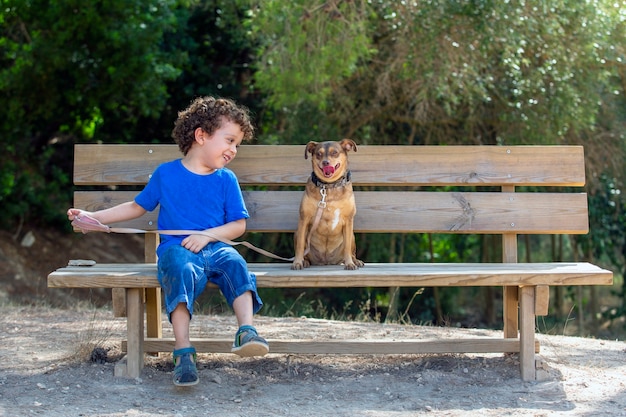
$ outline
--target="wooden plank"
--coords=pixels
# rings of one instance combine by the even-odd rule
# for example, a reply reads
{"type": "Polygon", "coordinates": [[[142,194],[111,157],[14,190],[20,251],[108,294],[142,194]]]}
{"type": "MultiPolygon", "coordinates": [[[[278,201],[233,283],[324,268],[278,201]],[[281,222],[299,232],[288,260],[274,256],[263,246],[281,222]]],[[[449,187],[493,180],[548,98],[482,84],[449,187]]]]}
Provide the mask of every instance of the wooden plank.
{"type": "MultiPolygon", "coordinates": [[[[161,323],[162,301],[161,288],[146,288],[145,293],[146,301],[145,305],[146,315],[146,332],[148,337],[153,337],[157,338],[162,337],[162,327],[161,323]]],[[[144,258],[146,263],[157,263],[156,249],[159,243],[159,236],[154,234],[148,234],[145,236],[144,251],[144,258]]]]}
{"type": "Polygon", "coordinates": [[[127,317],[126,310],[126,293],[124,288],[112,288],[112,311],[114,317],[127,317]]]}
{"type": "Polygon", "coordinates": [[[126,290],[127,300],[126,298],[127,312],[127,325],[128,349],[126,368],[126,376],[130,378],[135,378],[139,377],[144,366],[144,319],[143,296],[143,289],[133,288],[126,290]]]}
{"type": "MultiPolygon", "coordinates": [[[[358,151],[350,154],[350,164],[354,185],[402,184],[407,186],[467,184],[484,185],[540,185],[583,186],[585,179],[583,147],[578,146],[390,146],[363,145],[358,147],[358,151]]],[[[96,144],[77,144],[75,148],[74,171],[74,184],[79,185],[103,185],[145,184],[153,171],[160,163],[182,157],[176,145],[137,144],[132,145],[96,144]]],[[[262,184],[275,183],[296,185],[303,184],[310,174],[310,161],[304,159],[305,145],[241,145],[237,156],[229,166],[237,175],[241,184],[262,184]]]]}
{"type": "Polygon", "coordinates": [[[162,303],[161,288],[145,288],[145,297],[146,325],[147,323],[146,332],[149,337],[161,337],[162,335],[161,317],[162,307],[162,303]]]}
{"type": "MultiPolygon", "coordinates": [[[[517,338],[519,329],[518,302],[518,286],[505,286],[503,289],[503,330],[505,338],[517,338]]],[[[505,263],[518,263],[518,234],[513,232],[502,234],[502,261],[505,263]]],[[[514,186],[503,186],[501,191],[517,199],[514,186]]]]}
{"type": "Polygon", "coordinates": [[[544,316],[548,315],[549,307],[549,299],[550,295],[549,286],[545,285],[538,285],[535,290],[535,295],[534,314],[537,316],[544,316]]]}
{"type": "Polygon", "coordinates": [[[505,338],[516,338],[520,336],[518,334],[519,330],[519,316],[518,312],[519,294],[519,287],[515,286],[505,286],[503,289],[503,330],[505,338]]]}
{"type": "MultiPolygon", "coordinates": [[[[585,193],[517,193],[513,195],[496,192],[355,192],[357,210],[354,225],[356,233],[387,232],[444,233],[507,233],[532,234],[551,233],[563,234],[588,232],[587,198],[585,193]]],[[[246,192],[244,196],[251,217],[248,222],[248,231],[273,231],[279,228],[293,230],[297,227],[299,202],[303,193],[294,192],[289,195],[284,192],[246,192]]]]}
{"type": "MultiPolygon", "coordinates": [[[[379,287],[484,286],[589,285],[613,285],[613,272],[588,263],[535,263],[531,264],[481,263],[477,264],[459,263],[399,263],[395,264],[371,263],[355,271],[344,270],[342,265],[332,266],[317,266],[298,271],[292,271],[290,263],[249,264],[250,271],[256,274],[258,288],[309,288],[313,287],[336,288],[379,287]]],[[[52,272],[48,277],[48,286],[54,288],[154,288],[159,286],[156,276],[156,264],[97,264],[90,267],[79,267],[69,266],[52,272]]]]}
{"type": "MultiPolygon", "coordinates": [[[[356,233],[388,232],[435,233],[473,233],[562,234],[588,234],[587,197],[585,193],[518,193],[512,194],[496,192],[410,192],[362,191],[355,193],[357,208],[354,227],[356,233]]],[[[252,232],[294,232],[297,226],[301,191],[246,191],[243,195],[251,217],[247,222],[247,231],[252,232]]],[[[95,211],[134,199],[136,192],[75,192],[75,207],[95,211]]],[[[147,230],[155,230],[157,223],[157,210],[136,220],[110,225],[147,230]]]]}
{"type": "MultiPolygon", "coordinates": [[[[410,339],[401,341],[391,340],[297,340],[269,339],[270,353],[274,354],[424,354],[447,353],[518,353],[520,344],[518,339],[482,338],[471,338],[467,339],[410,339]]],[[[199,353],[231,353],[232,339],[214,339],[192,338],[191,343],[199,353]]],[[[175,340],[171,338],[153,339],[147,337],[144,343],[144,351],[173,352],[175,340]]],[[[539,352],[540,346],[538,341],[535,347],[536,352],[539,352]]],[[[126,350],[126,343],[122,342],[122,349],[126,350]]]]}
{"type": "Polygon", "coordinates": [[[535,316],[534,312],[535,296],[535,287],[531,286],[522,286],[519,291],[520,317],[520,364],[521,376],[524,381],[531,381],[536,379],[536,371],[534,347],[535,337],[535,316]]]}

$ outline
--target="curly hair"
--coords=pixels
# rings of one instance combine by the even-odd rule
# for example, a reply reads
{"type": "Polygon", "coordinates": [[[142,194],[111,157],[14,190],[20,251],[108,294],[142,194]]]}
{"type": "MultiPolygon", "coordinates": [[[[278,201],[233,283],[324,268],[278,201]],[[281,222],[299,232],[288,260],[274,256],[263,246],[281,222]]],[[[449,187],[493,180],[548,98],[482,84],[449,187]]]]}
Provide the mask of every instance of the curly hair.
{"type": "Polygon", "coordinates": [[[192,101],[190,105],[184,110],[179,112],[172,134],[173,139],[178,145],[181,152],[186,156],[195,141],[195,129],[200,128],[210,135],[220,128],[224,120],[226,120],[239,125],[244,135],[242,140],[249,140],[253,138],[254,130],[248,109],[244,106],[238,105],[230,99],[209,97],[198,97],[192,101]]]}

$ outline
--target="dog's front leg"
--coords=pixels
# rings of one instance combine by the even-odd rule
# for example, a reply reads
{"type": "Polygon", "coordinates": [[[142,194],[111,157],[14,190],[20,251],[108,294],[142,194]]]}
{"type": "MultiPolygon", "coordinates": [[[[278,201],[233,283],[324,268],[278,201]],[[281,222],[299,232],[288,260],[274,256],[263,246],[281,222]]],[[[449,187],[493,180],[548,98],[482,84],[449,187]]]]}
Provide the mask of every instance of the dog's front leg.
{"type": "Polygon", "coordinates": [[[291,269],[296,270],[300,270],[308,266],[304,259],[307,242],[307,236],[309,225],[309,220],[301,217],[299,220],[297,229],[294,236],[295,255],[292,264],[291,269]]]}
{"type": "Polygon", "coordinates": [[[345,269],[350,270],[356,270],[359,266],[363,266],[361,261],[361,265],[357,265],[355,262],[356,258],[355,255],[356,251],[354,233],[353,216],[345,220],[343,231],[343,254],[345,269]]]}

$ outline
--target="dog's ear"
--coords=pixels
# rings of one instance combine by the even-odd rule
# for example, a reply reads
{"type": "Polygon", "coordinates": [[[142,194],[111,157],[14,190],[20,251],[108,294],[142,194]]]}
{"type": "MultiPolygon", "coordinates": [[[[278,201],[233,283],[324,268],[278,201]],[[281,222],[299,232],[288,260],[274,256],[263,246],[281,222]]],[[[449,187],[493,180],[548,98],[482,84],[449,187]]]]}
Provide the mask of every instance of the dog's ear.
{"type": "Polygon", "coordinates": [[[304,158],[307,159],[308,159],[308,155],[309,153],[313,154],[318,143],[314,141],[309,141],[311,142],[308,142],[305,149],[304,158]]]}
{"type": "Polygon", "coordinates": [[[357,146],[355,142],[351,139],[344,138],[346,139],[341,140],[340,144],[343,149],[347,152],[352,150],[352,151],[356,152],[357,150],[357,146]]]}

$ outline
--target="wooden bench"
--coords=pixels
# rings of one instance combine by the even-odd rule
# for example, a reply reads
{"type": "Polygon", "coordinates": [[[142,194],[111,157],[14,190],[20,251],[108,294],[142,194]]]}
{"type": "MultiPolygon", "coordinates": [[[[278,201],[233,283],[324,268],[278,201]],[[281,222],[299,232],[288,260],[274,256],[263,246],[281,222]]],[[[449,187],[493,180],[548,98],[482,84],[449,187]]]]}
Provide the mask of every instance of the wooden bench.
{"type": "MultiPolygon", "coordinates": [[[[269,340],[271,353],[318,354],[393,354],[519,352],[522,380],[535,380],[535,354],[538,349],[535,339],[535,317],[548,314],[549,286],[592,285],[612,285],[612,272],[585,262],[518,263],[518,234],[584,234],[588,232],[587,195],[571,189],[585,184],[584,148],[575,146],[358,146],[358,152],[349,155],[358,212],[355,221],[355,233],[449,233],[502,235],[502,263],[369,263],[355,271],[344,270],[342,266],[315,267],[293,272],[289,262],[251,263],[248,268],[257,275],[258,288],[503,286],[503,338],[423,340],[269,340]]],[[[127,357],[116,369],[116,375],[138,377],[144,365],[144,352],[168,352],[173,350],[173,339],[162,338],[160,289],[156,278],[155,253],[158,237],[149,233],[145,237],[145,264],[97,264],[91,267],[67,266],[48,275],[48,286],[52,288],[119,288],[125,296],[127,321],[127,357]]],[[[251,232],[295,232],[302,189],[310,171],[310,162],[304,160],[304,145],[245,145],[240,147],[237,157],[229,166],[238,176],[251,217],[247,229],[251,232]]],[[[176,145],[76,145],[74,167],[75,207],[95,210],[133,199],[138,189],[124,191],[122,186],[144,186],[157,164],[180,157],[176,145]]],[[[231,340],[192,339],[198,352],[230,352],[231,340]]],[[[135,221],[115,226],[154,230],[157,215],[155,211],[135,221]]]]}

